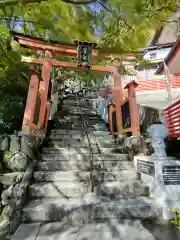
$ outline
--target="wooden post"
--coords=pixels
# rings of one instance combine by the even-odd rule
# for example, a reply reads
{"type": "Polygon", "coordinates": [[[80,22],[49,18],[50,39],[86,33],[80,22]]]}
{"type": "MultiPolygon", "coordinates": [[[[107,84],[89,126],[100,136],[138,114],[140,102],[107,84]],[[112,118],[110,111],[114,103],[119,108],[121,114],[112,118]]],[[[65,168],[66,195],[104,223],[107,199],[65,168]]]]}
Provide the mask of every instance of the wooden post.
{"type": "Polygon", "coordinates": [[[50,62],[49,61],[45,59],[42,67],[42,82],[41,80],[39,90],[41,97],[41,102],[40,117],[40,121],[42,127],[44,123],[46,109],[47,103],[47,99],[49,87],[50,78],[52,66],[50,62]]]}
{"type": "Polygon", "coordinates": [[[108,107],[108,120],[110,132],[111,135],[114,135],[113,129],[112,114],[115,110],[115,105],[114,104],[110,104],[108,107]]]}
{"type": "Polygon", "coordinates": [[[34,113],[36,102],[37,95],[38,93],[39,81],[39,77],[37,73],[32,71],[31,71],[29,75],[30,76],[30,80],[28,94],[26,104],[24,115],[23,123],[22,126],[22,130],[27,132],[30,131],[30,124],[32,124],[33,123],[34,113]]]}
{"type": "Polygon", "coordinates": [[[129,83],[125,86],[125,89],[128,89],[128,96],[130,109],[131,123],[132,135],[135,136],[140,136],[139,118],[139,114],[136,98],[136,93],[135,88],[139,85],[134,81],[133,81],[129,83]]]}
{"type": "Polygon", "coordinates": [[[46,109],[46,113],[44,121],[44,134],[46,134],[47,130],[48,121],[49,119],[50,107],[50,103],[51,102],[47,101],[46,109]]]}
{"type": "Polygon", "coordinates": [[[118,134],[122,134],[124,131],[123,132],[122,122],[122,118],[121,105],[123,101],[123,92],[121,78],[120,73],[119,75],[117,68],[116,71],[114,73],[114,87],[112,91],[112,94],[115,102],[116,110],[116,116],[117,122],[118,134]]]}

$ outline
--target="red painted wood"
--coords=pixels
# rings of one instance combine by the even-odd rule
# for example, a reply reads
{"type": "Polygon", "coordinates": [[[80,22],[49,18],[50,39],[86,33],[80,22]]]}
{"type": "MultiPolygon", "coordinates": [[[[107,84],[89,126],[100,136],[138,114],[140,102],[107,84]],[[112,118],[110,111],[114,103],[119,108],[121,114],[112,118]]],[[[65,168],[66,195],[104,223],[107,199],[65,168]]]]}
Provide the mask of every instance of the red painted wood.
{"type": "Polygon", "coordinates": [[[30,131],[31,129],[30,125],[31,125],[33,121],[34,113],[36,102],[36,100],[38,93],[39,80],[39,76],[36,72],[32,72],[30,76],[30,81],[28,93],[26,104],[24,115],[22,127],[23,132],[24,131],[30,131]]]}
{"type": "MultiPolygon", "coordinates": [[[[69,56],[76,56],[77,54],[77,46],[74,44],[65,44],[53,43],[49,43],[40,39],[35,39],[30,37],[24,36],[16,36],[15,34],[14,38],[18,41],[21,46],[26,47],[30,49],[36,50],[40,50],[44,51],[47,50],[52,52],[55,54],[59,54],[69,56]]],[[[92,54],[93,57],[97,57],[98,55],[98,49],[93,49],[92,54]]]]}
{"type": "Polygon", "coordinates": [[[168,138],[169,139],[179,138],[180,136],[179,134],[174,134],[171,136],[170,134],[168,138]]]}
{"type": "MultiPolygon", "coordinates": [[[[160,79],[144,80],[137,80],[136,82],[138,83],[138,87],[136,89],[137,92],[148,91],[152,91],[165,90],[167,88],[166,83],[166,79],[162,79],[164,78],[160,79]]],[[[174,88],[180,88],[180,75],[175,75],[171,76],[170,81],[171,79],[171,87],[174,88]]],[[[130,81],[125,81],[125,83],[127,83],[130,81]]]]}
{"type": "MultiPolygon", "coordinates": [[[[169,125],[177,123],[179,123],[180,119],[180,118],[175,118],[177,119],[175,120],[171,119],[173,120],[168,120],[167,122],[169,125]]],[[[180,115],[178,116],[180,117],[180,115]]]]}
{"type": "Polygon", "coordinates": [[[168,107],[163,111],[168,112],[172,110],[172,108],[176,107],[178,110],[179,103],[180,105],[180,100],[177,101],[168,107]]]}
{"type": "Polygon", "coordinates": [[[125,86],[125,89],[128,89],[128,97],[130,110],[131,124],[132,135],[135,136],[140,136],[139,119],[138,108],[136,98],[136,90],[135,90],[138,85],[135,81],[133,81],[129,83],[125,86]]]}
{"type": "MultiPolygon", "coordinates": [[[[85,71],[87,71],[87,69],[82,67],[77,67],[76,63],[70,62],[59,61],[55,59],[47,58],[39,58],[27,57],[23,57],[22,60],[24,62],[34,64],[44,64],[45,61],[47,61],[53,66],[59,68],[67,68],[80,70],[85,71]]],[[[116,70],[116,68],[112,66],[104,66],[92,65],[91,71],[101,72],[105,72],[114,73],[116,70]]]]}
{"type": "Polygon", "coordinates": [[[169,133],[169,137],[174,138],[179,138],[180,136],[180,100],[177,101],[170,106],[165,109],[164,112],[166,120],[168,127],[169,133]]]}

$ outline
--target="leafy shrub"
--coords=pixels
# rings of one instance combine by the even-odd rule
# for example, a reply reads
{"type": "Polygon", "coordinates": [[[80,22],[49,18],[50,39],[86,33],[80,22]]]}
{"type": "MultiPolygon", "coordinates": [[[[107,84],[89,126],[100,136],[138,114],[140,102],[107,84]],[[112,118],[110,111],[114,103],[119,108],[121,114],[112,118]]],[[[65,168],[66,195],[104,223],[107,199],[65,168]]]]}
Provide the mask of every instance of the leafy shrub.
{"type": "Polygon", "coordinates": [[[172,212],[173,214],[174,212],[174,217],[175,218],[171,219],[171,222],[175,227],[180,229],[180,209],[175,209],[171,210],[172,212]]]}
{"type": "Polygon", "coordinates": [[[16,95],[17,96],[9,95],[11,94],[7,94],[3,96],[3,98],[0,97],[0,134],[4,134],[5,133],[10,134],[14,132],[15,130],[19,130],[21,129],[24,111],[24,107],[25,103],[26,95],[24,97],[16,95]]]}

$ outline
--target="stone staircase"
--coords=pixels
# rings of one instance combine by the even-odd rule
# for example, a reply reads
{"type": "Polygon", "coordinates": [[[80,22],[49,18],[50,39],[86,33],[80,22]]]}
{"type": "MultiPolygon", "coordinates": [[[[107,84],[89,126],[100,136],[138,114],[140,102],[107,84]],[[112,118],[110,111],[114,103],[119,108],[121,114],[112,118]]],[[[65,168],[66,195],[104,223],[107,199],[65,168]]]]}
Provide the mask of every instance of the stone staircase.
{"type": "Polygon", "coordinates": [[[64,117],[64,122],[57,123],[56,129],[53,129],[48,140],[48,146],[44,147],[42,154],[41,160],[37,162],[31,186],[29,188],[29,200],[27,204],[24,208],[21,215],[21,223],[15,234],[12,236],[11,240],[58,240],[62,239],[75,240],[106,239],[139,240],[143,239],[156,240],[143,226],[140,220],[149,219],[155,219],[159,217],[161,210],[154,200],[148,197],[149,193],[147,187],[143,185],[137,176],[133,166],[133,162],[129,161],[128,154],[118,154],[112,153],[113,146],[111,137],[97,116],[91,112],[86,102],[82,99],[79,100],[80,107],[85,109],[84,114],[84,119],[87,120],[88,125],[87,129],[88,137],[85,133],[85,129],[82,125],[82,120],[80,117],[80,112],[73,98],[65,100],[65,106],[69,110],[64,117]],[[93,125],[97,123],[101,125],[97,131],[93,125]]]}

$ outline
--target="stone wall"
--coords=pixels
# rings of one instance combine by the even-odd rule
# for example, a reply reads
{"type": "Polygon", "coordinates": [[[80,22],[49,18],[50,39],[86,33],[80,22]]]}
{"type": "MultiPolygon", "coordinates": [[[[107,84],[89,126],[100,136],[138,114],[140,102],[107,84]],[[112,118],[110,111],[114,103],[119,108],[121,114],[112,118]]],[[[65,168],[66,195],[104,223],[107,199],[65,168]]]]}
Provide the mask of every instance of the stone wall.
{"type": "Polygon", "coordinates": [[[16,229],[19,224],[20,218],[20,214],[24,203],[26,199],[26,192],[31,180],[37,157],[38,159],[38,151],[43,141],[35,136],[18,136],[18,134],[10,135],[10,136],[6,135],[0,136],[0,239],[3,240],[10,239],[10,234],[16,229]]]}
{"type": "Polygon", "coordinates": [[[149,126],[153,124],[153,122],[158,120],[159,118],[160,120],[159,111],[160,110],[149,107],[141,105],[138,105],[139,113],[139,122],[142,129],[142,134],[146,132],[149,126]]]}
{"type": "Polygon", "coordinates": [[[121,135],[120,134],[116,140],[116,143],[114,151],[117,153],[123,153],[128,154],[128,159],[131,161],[133,161],[134,157],[135,156],[140,154],[147,155],[147,156],[152,154],[153,152],[153,148],[152,150],[151,144],[147,144],[146,140],[142,135],[141,137],[131,136],[129,137],[125,134],[121,135]]]}

